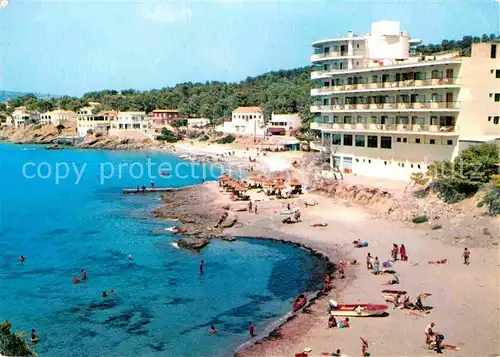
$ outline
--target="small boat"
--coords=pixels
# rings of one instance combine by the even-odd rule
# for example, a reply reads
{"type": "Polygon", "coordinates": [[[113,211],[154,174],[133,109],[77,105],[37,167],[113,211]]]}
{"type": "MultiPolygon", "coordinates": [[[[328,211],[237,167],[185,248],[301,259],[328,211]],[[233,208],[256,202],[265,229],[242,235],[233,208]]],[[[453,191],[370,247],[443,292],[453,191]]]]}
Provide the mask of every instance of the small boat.
{"type": "Polygon", "coordinates": [[[361,317],[378,316],[384,314],[388,308],[388,305],[374,304],[368,304],[364,303],[360,304],[339,304],[333,300],[329,300],[330,308],[330,314],[334,316],[344,316],[361,317]]]}
{"type": "Polygon", "coordinates": [[[293,311],[295,312],[305,306],[307,302],[307,297],[305,293],[300,293],[295,299],[293,303],[293,311]]]}
{"type": "Polygon", "coordinates": [[[382,293],[388,295],[404,295],[408,293],[406,291],[394,290],[388,289],[384,289],[386,290],[382,290],[382,293]]]}
{"type": "Polygon", "coordinates": [[[395,299],[396,299],[397,295],[401,295],[402,297],[406,296],[407,292],[405,291],[395,290],[385,289],[387,290],[382,290],[383,295],[384,293],[384,298],[386,302],[389,302],[394,303],[395,299]]]}

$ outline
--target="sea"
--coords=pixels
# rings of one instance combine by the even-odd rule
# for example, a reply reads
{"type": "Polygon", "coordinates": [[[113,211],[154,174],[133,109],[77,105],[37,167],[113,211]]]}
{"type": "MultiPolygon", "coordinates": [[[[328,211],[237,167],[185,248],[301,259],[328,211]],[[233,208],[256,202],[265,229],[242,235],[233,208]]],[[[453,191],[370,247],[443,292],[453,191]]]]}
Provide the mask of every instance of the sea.
{"type": "Polygon", "coordinates": [[[173,242],[177,239],[167,230],[177,222],[155,219],[149,212],[161,204],[158,194],[124,195],[122,189],[155,183],[156,187],[182,187],[216,179],[222,168],[188,162],[164,153],[137,151],[46,150],[43,146],[0,144],[0,321],[7,320],[12,322],[14,331],[23,330],[28,341],[30,329],[35,329],[40,341],[31,347],[40,357],[95,356],[231,356],[238,347],[249,340],[248,324],[253,321],[257,335],[265,335],[290,312],[294,296],[303,291],[313,291],[319,288],[326,264],[304,250],[280,243],[243,237],[234,242],[213,241],[199,253],[177,248],[173,242]],[[82,268],[86,270],[88,279],[76,285],[71,281],[74,276],[80,277],[82,268]],[[203,275],[199,271],[200,259],[205,261],[203,275]],[[214,336],[208,332],[212,325],[218,330],[214,336]],[[18,260],[21,254],[27,258],[23,263],[18,260]],[[102,298],[103,290],[109,294],[102,298]]]}

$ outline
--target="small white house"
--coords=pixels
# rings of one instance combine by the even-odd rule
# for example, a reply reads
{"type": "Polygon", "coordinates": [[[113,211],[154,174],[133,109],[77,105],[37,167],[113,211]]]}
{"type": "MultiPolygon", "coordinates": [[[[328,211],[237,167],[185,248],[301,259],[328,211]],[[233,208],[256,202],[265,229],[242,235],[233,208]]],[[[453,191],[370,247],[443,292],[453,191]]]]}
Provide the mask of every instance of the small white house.
{"type": "Polygon", "coordinates": [[[264,110],[260,107],[239,107],[232,112],[232,121],[224,122],[223,126],[219,128],[219,131],[229,134],[249,135],[262,136],[266,135],[266,130],[264,118],[264,110]]]}
{"type": "Polygon", "coordinates": [[[28,122],[31,116],[31,112],[30,114],[26,109],[26,107],[22,106],[23,107],[18,107],[14,110],[12,115],[13,121],[15,127],[20,127],[24,125],[28,122]]]}
{"type": "Polygon", "coordinates": [[[187,126],[191,128],[195,128],[197,127],[201,128],[206,126],[210,124],[210,119],[206,118],[188,118],[187,121],[187,126]]]}
{"type": "Polygon", "coordinates": [[[276,135],[283,135],[288,134],[292,131],[299,129],[301,124],[300,117],[297,113],[291,114],[276,114],[272,113],[271,119],[267,124],[267,130],[269,134],[276,135]]]}
{"type": "Polygon", "coordinates": [[[55,126],[61,124],[65,124],[71,122],[75,123],[77,118],[77,114],[75,112],[67,110],[58,109],[56,110],[50,111],[40,114],[40,124],[51,124],[55,126]]]}

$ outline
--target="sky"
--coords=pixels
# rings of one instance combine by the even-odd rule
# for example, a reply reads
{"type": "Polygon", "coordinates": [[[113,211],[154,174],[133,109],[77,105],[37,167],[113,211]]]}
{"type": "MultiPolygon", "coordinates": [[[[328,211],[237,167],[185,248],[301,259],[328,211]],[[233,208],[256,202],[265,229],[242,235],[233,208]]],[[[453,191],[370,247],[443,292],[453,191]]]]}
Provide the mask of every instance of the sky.
{"type": "Polygon", "coordinates": [[[371,21],[396,20],[401,21],[401,29],[409,31],[411,37],[422,39],[424,43],[439,42],[443,39],[459,39],[466,35],[480,36],[484,33],[500,33],[500,0],[370,1],[335,0],[329,1],[286,1],[274,0],[260,1],[230,0],[169,1],[35,0],[0,0],[0,90],[6,90],[79,96],[88,91],[108,89],[134,89],[143,90],[166,87],[185,82],[204,82],[208,80],[237,81],[273,70],[288,69],[310,65],[311,43],[316,40],[344,35],[351,29],[357,34],[369,33],[371,21]]]}

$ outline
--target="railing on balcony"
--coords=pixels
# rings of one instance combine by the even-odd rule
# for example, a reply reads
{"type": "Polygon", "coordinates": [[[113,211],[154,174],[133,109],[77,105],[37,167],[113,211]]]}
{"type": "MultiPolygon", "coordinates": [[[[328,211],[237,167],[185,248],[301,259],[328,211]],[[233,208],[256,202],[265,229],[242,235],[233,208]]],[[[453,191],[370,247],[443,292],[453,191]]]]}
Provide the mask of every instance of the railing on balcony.
{"type": "Polygon", "coordinates": [[[400,110],[423,109],[459,109],[459,102],[417,102],[415,103],[393,103],[349,104],[320,105],[314,105],[311,107],[311,111],[341,111],[350,110],[354,111],[359,110],[400,110]]]}
{"type": "Polygon", "coordinates": [[[344,130],[355,131],[360,130],[365,131],[410,132],[446,133],[458,133],[458,126],[447,126],[423,124],[402,124],[398,123],[394,124],[364,123],[311,123],[311,129],[321,129],[344,130]]]}
{"type": "MultiPolygon", "coordinates": [[[[328,92],[334,92],[354,90],[384,88],[388,89],[397,88],[414,88],[430,86],[443,86],[459,84],[459,78],[444,78],[442,79],[412,80],[379,82],[374,82],[328,86],[312,89],[310,94],[318,94],[328,92]]],[[[330,71],[320,71],[324,74],[330,71]]]]}
{"type": "Polygon", "coordinates": [[[364,51],[361,51],[357,50],[355,51],[333,51],[320,53],[316,53],[311,56],[312,61],[324,59],[340,57],[356,56],[360,56],[364,55],[364,51]]]}

